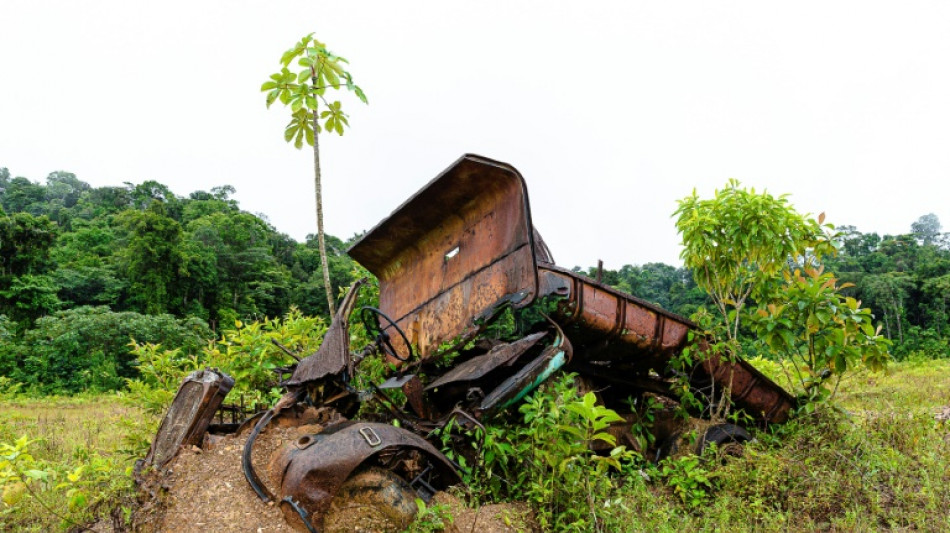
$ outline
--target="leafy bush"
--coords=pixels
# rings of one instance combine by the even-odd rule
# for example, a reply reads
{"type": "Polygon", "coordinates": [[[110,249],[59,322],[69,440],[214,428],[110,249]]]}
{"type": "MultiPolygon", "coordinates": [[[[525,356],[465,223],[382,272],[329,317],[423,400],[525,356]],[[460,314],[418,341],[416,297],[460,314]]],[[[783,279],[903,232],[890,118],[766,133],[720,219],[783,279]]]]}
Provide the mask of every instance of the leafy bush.
{"type": "Polygon", "coordinates": [[[873,371],[882,371],[889,358],[887,348],[891,343],[873,328],[871,310],[863,308],[855,298],[844,296],[839,291],[847,286],[839,286],[835,277],[819,268],[806,267],[785,273],[783,285],[776,289],[772,301],[759,307],[752,320],[754,330],[762,341],[792,363],[791,367],[796,373],[795,385],[798,392],[808,398],[806,410],[815,408],[812,402],[825,400],[833,396],[842,376],[857,365],[861,365],[873,371]],[[825,382],[833,375],[835,386],[830,389],[825,382]]]}
{"type": "Polygon", "coordinates": [[[604,522],[599,503],[608,497],[614,486],[609,470],[618,471],[635,458],[635,453],[616,445],[615,437],[604,431],[609,424],[622,419],[615,411],[596,404],[594,392],[579,396],[574,386],[574,374],[565,374],[558,379],[550,381],[522,404],[519,410],[523,415],[523,423],[505,423],[488,426],[483,449],[483,464],[472,472],[467,480],[474,494],[485,500],[525,500],[536,509],[538,524],[545,530],[572,531],[602,530],[604,522]],[[591,444],[600,441],[613,448],[607,455],[599,455],[591,450],[591,444]]]}
{"type": "Polygon", "coordinates": [[[294,361],[273,342],[275,341],[302,357],[316,352],[327,329],[322,318],[305,316],[293,308],[284,317],[249,323],[235,322],[236,329],[225,331],[219,339],[210,342],[202,349],[189,352],[183,349],[166,349],[159,345],[147,343],[132,343],[132,353],[140,359],[141,377],[129,381],[129,388],[148,410],[161,411],[169,404],[183,377],[192,371],[202,367],[212,367],[222,371],[234,378],[235,384],[229,396],[232,401],[240,397],[247,406],[263,408],[270,405],[279,398],[282,392],[278,387],[279,375],[274,371],[287,366],[294,361]]]}
{"type": "Polygon", "coordinates": [[[89,510],[91,493],[101,492],[103,488],[113,483],[114,460],[98,455],[93,455],[79,462],[78,466],[72,467],[62,463],[53,463],[35,459],[29,448],[35,441],[31,441],[24,435],[12,443],[0,442],[0,485],[4,507],[13,508],[28,496],[49,513],[59,518],[64,526],[77,526],[89,510]],[[65,499],[65,508],[55,508],[49,501],[61,492],[65,499]]]}
{"type": "Polygon", "coordinates": [[[950,358],[950,338],[940,337],[934,329],[923,329],[918,326],[910,326],[904,334],[904,342],[895,347],[893,353],[895,360],[921,360],[950,358]]]}
{"type": "Polygon", "coordinates": [[[713,488],[712,476],[698,456],[690,454],[685,456],[675,458],[671,457],[665,458],[660,467],[660,474],[682,502],[693,509],[706,502],[713,488]]]}

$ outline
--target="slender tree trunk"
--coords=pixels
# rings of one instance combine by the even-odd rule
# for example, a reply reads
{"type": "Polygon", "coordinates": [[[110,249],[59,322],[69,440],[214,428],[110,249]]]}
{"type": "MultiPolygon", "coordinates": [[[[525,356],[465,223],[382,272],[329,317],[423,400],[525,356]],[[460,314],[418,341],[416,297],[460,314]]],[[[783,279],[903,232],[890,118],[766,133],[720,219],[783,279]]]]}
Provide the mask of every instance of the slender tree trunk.
{"type": "Polygon", "coordinates": [[[316,107],[312,112],[313,130],[314,138],[313,151],[314,157],[316,216],[317,220],[318,242],[323,278],[331,321],[335,313],[334,300],[329,276],[328,261],[325,244],[325,238],[323,222],[322,194],[321,175],[319,154],[318,131],[318,113],[316,107]]]}
{"type": "Polygon", "coordinates": [[[902,301],[898,300],[898,305],[895,313],[896,317],[897,326],[900,342],[902,345],[904,342],[903,334],[902,330],[903,310],[902,301]]]}

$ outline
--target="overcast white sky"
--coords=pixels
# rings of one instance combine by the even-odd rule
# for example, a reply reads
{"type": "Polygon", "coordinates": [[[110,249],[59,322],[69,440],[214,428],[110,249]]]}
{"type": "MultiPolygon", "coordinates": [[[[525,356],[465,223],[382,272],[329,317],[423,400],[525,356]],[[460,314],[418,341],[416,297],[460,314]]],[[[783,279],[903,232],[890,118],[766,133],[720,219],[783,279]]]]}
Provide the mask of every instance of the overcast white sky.
{"type": "Polygon", "coordinates": [[[242,208],[265,215],[280,230],[298,239],[314,231],[311,155],[283,143],[287,111],[265,108],[260,85],[278,66],[279,54],[311,30],[335,52],[350,59],[350,70],[369,96],[369,107],[342,94],[352,127],[343,138],[321,137],[327,230],[343,239],[371,227],[461,154],[471,151],[513,164],[528,181],[534,220],[561,265],[588,265],[602,258],[608,268],[654,261],[678,264],[679,239],[669,214],[694,187],[706,196],[732,176],[755,188],[788,194],[800,212],[826,212],[830,222],[882,233],[904,233],[919,216],[932,212],[950,226],[950,4],[945,2],[582,2],[300,2],[194,1],[3,1],[0,12],[0,166],[41,183],[52,170],[68,170],[97,187],[155,179],[182,195],[224,184],[234,185],[242,208]]]}

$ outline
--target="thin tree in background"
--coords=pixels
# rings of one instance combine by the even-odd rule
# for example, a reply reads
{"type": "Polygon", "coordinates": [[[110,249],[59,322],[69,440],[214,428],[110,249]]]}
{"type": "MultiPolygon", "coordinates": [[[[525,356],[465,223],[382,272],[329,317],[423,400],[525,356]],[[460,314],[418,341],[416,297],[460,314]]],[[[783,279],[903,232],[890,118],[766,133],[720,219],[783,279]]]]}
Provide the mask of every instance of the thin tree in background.
{"type": "Polygon", "coordinates": [[[285,128],[284,137],[287,142],[293,141],[295,147],[300,150],[305,142],[313,147],[315,192],[318,242],[323,278],[331,317],[336,313],[330,281],[323,220],[322,195],[319,144],[318,135],[323,130],[343,135],[345,126],[349,126],[347,116],[342,110],[340,101],[328,101],[325,96],[328,89],[338,90],[344,88],[354,93],[363,103],[368,103],[365,94],[353,81],[351,74],[343,68],[347,60],[328,51],[325,45],[309,34],[281,56],[282,71],[270,75],[270,80],[262,84],[261,91],[266,93],[266,103],[268,108],[277,100],[291,109],[291,120],[285,128]],[[300,70],[295,73],[288,68],[295,61],[300,70]]]}

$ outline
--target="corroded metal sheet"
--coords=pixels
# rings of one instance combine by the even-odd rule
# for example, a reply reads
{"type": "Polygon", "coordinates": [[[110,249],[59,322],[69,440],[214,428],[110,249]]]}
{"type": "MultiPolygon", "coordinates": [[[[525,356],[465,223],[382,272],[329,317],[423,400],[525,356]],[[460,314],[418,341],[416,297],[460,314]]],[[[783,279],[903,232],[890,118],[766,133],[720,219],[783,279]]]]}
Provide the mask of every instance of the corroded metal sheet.
{"type": "Polygon", "coordinates": [[[541,286],[541,295],[554,294],[566,298],[557,319],[563,326],[574,325],[578,335],[589,338],[593,343],[613,342],[618,351],[634,349],[644,357],[656,358],[667,357],[676,353],[686,345],[688,331],[695,326],[686,319],[640,299],[589,279],[569,270],[552,265],[545,265],[540,268],[541,286]]]}
{"type": "Polygon", "coordinates": [[[524,365],[515,373],[508,378],[483,398],[477,412],[482,416],[490,416],[517,403],[571,360],[573,355],[573,349],[569,340],[564,336],[562,331],[558,330],[558,334],[554,342],[545,348],[538,357],[524,365]]]}
{"type": "Polygon", "coordinates": [[[451,463],[427,441],[403,429],[387,424],[359,422],[345,422],[321,433],[302,437],[297,441],[281,450],[274,460],[275,471],[281,472],[279,495],[281,508],[287,521],[299,530],[306,530],[297,509],[302,509],[315,529],[321,530],[324,516],[333,498],[351,473],[358,467],[372,458],[400,450],[421,453],[432,466],[435,475],[439,476],[439,489],[445,488],[460,481],[458,474],[451,463]]]}
{"type": "MultiPolygon", "coordinates": [[[[515,295],[516,305],[525,305],[533,301],[538,285],[534,242],[526,187],[520,173],[509,165],[474,155],[465,155],[457,161],[368,233],[349,250],[349,254],[380,279],[380,308],[404,330],[423,357],[433,354],[440,344],[458,336],[471,327],[473,319],[515,295]]],[[[395,336],[394,344],[403,342],[395,336]]]]}
{"type": "Polygon", "coordinates": [[[360,279],[352,285],[342,301],[338,310],[317,351],[301,360],[290,378],[284,385],[297,386],[320,379],[328,375],[337,374],[345,370],[352,377],[353,371],[349,350],[349,319],[358,297],[360,287],[365,283],[366,279],[360,279]]]}
{"type": "Polygon", "coordinates": [[[733,362],[723,361],[717,356],[713,356],[703,362],[702,367],[715,381],[719,386],[730,390],[730,396],[732,401],[746,410],[751,415],[760,420],[771,423],[782,423],[787,421],[795,401],[793,397],[744,360],[733,362]]]}
{"type": "Polygon", "coordinates": [[[193,371],[183,381],[159,428],[144,462],[145,465],[150,465],[157,469],[163,467],[177,455],[182,446],[200,445],[214,414],[234,384],[234,380],[226,374],[210,369],[193,371]]]}
{"type": "MultiPolygon", "coordinates": [[[[556,294],[566,297],[557,320],[582,339],[586,338],[594,348],[583,352],[579,343],[575,342],[577,356],[608,353],[615,358],[639,358],[643,360],[643,369],[661,371],[667,360],[686,346],[689,331],[698,328],[692,322],[649,303],[605,286],[571,271],[551,265],[543,265],[541,269],[541,295],[556,294]]],[[[759,420],[771,423],[780,423],[787,420],[794,401],[793,397],[745,361],[730,362],[722,361],[717,357],[710,357],[702,365],[701,370],[709,374],[720,389],[730,389],[731,400],[759,420]]]]}
{"type": "Polygon", "coordinates": [[[528,336],[517,341],[496,346],[487,353],[468,360],[460,364],[425,387],[426,391],[431,390],[450,383],[464,381],[472,381],[484,376],[493,370],[503,365],[508,364],[528,350],[548,333],[540,332],[528,336]]]}

